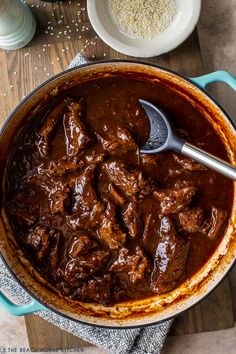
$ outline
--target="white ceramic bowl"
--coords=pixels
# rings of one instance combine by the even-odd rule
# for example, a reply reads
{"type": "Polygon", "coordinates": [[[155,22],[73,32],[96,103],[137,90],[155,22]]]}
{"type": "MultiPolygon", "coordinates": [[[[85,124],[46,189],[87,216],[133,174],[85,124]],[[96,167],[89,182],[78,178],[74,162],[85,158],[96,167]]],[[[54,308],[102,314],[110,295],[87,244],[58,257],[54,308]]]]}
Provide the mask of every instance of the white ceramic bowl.
{"type": "Polygon", "coordinates": [[[177,11],[172,22],[165,31],[151,39],[141,39],[121,31],[113,19],[110,12],[108,2],[107,0],[87,0],[87,8],[90,21],[94,29],[104,42],[114,49],[121,53],[136,57],[151,57],[160,55],[172,50],[184,42],[194,29],[198,21],[201,8],[201,0],[175,0],[177,5],[177,11]]]}

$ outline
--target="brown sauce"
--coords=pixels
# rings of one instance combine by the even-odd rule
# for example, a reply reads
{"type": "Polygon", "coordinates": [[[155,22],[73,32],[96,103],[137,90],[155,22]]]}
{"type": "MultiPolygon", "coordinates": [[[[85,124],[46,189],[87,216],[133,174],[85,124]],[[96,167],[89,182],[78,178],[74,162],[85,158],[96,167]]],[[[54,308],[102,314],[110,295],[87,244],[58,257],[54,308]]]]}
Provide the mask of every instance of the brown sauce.
{"type": "Polygon", "coordinates": [[[212,254],[225,232],[232,208],[233,182],[174,152],[165,152],[150,156],[139,153],[149,134],[149,124],[144,112],[138,103],[140,97],[155,104],[166,112],[180,135],[190,142],[228,161],[227,152],[219,137],[205,117],[193,106],[168,88],[139,80],[120,78],[105,78],[83,84],[60,96],[30,121],[20,134],[10,161],[8,169],[6,209],[17,241],[36,269],[65,296],[84,301],[110,304],[129,299],[145,297],[170,291],[199,270],[212,254]]]}

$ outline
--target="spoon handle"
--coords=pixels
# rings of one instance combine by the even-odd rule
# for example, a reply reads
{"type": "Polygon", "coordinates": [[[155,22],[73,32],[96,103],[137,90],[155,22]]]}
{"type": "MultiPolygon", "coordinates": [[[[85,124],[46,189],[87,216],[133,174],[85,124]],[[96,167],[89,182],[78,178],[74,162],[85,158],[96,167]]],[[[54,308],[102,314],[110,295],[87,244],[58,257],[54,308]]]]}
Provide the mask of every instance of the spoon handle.
{"type": "Polygon", "coordinates": [[[212,169],[233,180],[236,180],[236,167],[209,153],[204,151],[199,148],[192,145],[186,142],[185,142],[182,148],[181,153],[185,155],[186,156],[190,157],[204,165],[212,169]]]}

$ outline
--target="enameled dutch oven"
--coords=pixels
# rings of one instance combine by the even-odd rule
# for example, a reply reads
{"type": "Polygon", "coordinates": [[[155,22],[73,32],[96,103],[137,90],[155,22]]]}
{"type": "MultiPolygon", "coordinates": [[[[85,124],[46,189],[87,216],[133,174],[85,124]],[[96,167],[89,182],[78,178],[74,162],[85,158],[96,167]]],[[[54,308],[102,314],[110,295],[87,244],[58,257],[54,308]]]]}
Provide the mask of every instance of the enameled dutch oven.
{"type": "Polygon", "coordinates": [[[42,311],[48,308],[71,319],[85,323],[100,326],[122,328],[149,325],[174,317],[200,301],[216,287],[226,274],[233,264],[236,258],[236,183],[234,183],[234,206],[227,231],[218,247],[207,263],[191,278],[187,280],[176,289],[166,294],[158,295],[142,300],[129,301],[110,307],[89,303],[84,303],[64,298],[43,279],[36,270],[34,270],[17,245],[3,207],[4,189],[8,158],[18,134],[29,117],[58,94],[58,90],[65,90],[82,82],[104,76],[115,76],[122,72],[129,76],[141,76],[145,80],[162,83],[169,87],[198,108],[212,124],[220,136],[228,152],[231,163],[236,164],[236,131],[231,120],[219,105],[208,95],[204,89],[207,84],[218,81],[226,82],[236,91],[236,78],[226,72],[220,71],[197,78],[190,79],[168,70],[152,65],[138,62],[120,61],[111,61],[89,64],[64,71],[47,81],[37,88],[20,103],[7,120],[1,131],[0,138],[0,161],[1,199],[0,232],[0,251],[3,259],[9,269],[16,279],[32,296],[32,302],[24,306],[18,306],[12,303],[4,294],[0,292],[0,305],[14,315],[22,315],[38,311],[42,311]]]}

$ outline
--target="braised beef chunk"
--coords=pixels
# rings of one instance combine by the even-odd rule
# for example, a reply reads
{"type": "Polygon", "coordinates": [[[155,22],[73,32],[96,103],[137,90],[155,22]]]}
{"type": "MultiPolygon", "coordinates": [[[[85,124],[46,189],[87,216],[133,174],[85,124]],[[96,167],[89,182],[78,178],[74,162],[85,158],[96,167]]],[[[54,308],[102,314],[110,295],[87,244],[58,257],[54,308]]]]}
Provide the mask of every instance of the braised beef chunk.
{"type": "Polygon", "coordinates": [[[93,184],[94,176],[94,172],[95,166],[91,165],[91,166],[87,167],[80,175],[73,180],[73,178],[71,182],[72,194],[73,203],[72,212],[78,212],[82,213],[91,212],[95,204],[97,204],[97,197],[93,184]]]}
{"type": "Polygon", "coordinates": [[[191,159],[179,154],[173,153],[173,155],[172,155],[175,161],[180,165],[186,170],[191,172],[196,171],[207,170],[207,168],[203,165],[199,163],[198,163],[191,159]]]}
{"type": "Polygon", "coordinates": [[[67,263],[65,268],[64,275],[65,279],[68,283],[72,285],[76,285],[76,282],[81,279],[84,279],[94,274],[95,273],[103,266],[108,255],[108,252],[102,251],[96,251],[89,254],[85,254],[78,257],[79,258],[72,259],[67,263]]]}
{"type": "Polygon", "coordinates": [[[79,211],[70,215],[66,215],[67,224],[71,229],[76,230],[85,230],[90,227],[91,228],[97,228],[101,223],[103,219],[104,213],[104,207],[102,203],[98,201],[98,203],[94,205],[91,211],[79,211]]]}
{"type": "Polygon", "coordinates": [[[160,202],[161,210],[163,214],[164,215],[168,215],[173,213],[177,213],[185,209],[191,202],[191,200],[194,195],[196,191],[196,187],[189,185],[191,186],[184,186],[177,188],[172,188],[158,191],[154,191],[154,195],[160,202]]]}
{"type": "Polygon", "coordinates": [[[37,167],[37,173],[40,174],[45,174],[49,176],[55,176],[60,177],[66,174],[67,173],[73,172],[85,166],[84,160],[80,160],[76,157],[71,157],[65,156],[58,160],[56,160],[48,161],[48,162],[41,164],[37,167]]]}
{"type": "Polygon", "coordinates": [[[141,164],[148,167],[157,168],[158,164],[158,159],[157,154],[140,154],[140,159],[141,164]]]}
{"type": "Polygon", "coordinates": [[[70,186],[72,194],[72,215],[67,215],[67,224],[73,229],[83,229],[89,226],[95,226],[100,224],[104,209],[102,203],[97,200],[97,196],[93,185],[94,173],[95,166],[91,165],[86,168],[78,177],[72,179],[68,182],[70,186]]]}
{"type": "Polygon", "coordinates": [[[85,114],[85,103],[83,97],[77,102],[68,96],[65,100],[69,108],[69,112],[66,112],[63,119],[66,146],[67,150],[67,156],[74,156],[78,154],[82,150],[83,150],[86,145],[92,141],[90,134],[87,129],[84,122],[83,122],[85,114]]]}
{"type": "Polygon", "coordinates": [[[69,208],[71,203],[70,196],[70,189],[67,183],[59,179],[53,179],[46,175],[32,175],[27,177],[25,181],[27,184],[40,187],[47,196],[50,209],[52,216],[59,213],[64,214],[69,208]]]}
{"type": "Polygon", "coordinates": [[[50,244],[49,243],[49,236],[48,232],[46,228],[39,226],[34,227],[36,228],[31,229],[24,242],[27,247],[35,252],[37,261],[39,261],[46,256],[47,252],[48,254],[50,244]]]}
{"type": "Polygon", "coordinates": [[[98,271],[106,262],[109,252],[105,251],[99,250],[98,246],[95,241],[89,239],[87,235],[83,235],[79,237],[74,237],[71,243],[70,247],[68,251],[69,259],[65,267],[64,273],[64,277],[66,281],[70,284],[76,284],[80,279],[84,279],[92,275],[98,271]]]}
{"type": "Polygon", "coordinates": [[[105,162],[103,166],[104,166],[105,172],[107,173],[108,177],[115,186],[123,191],[127,197],[131,197],[139,193],[142,195],[147,195],[153,190],[153,186],[146,181],[143,176],[142,172],[137,170],[129,171],[123,163],[116,161],[111,162],[105,162]]]}
{"type": "Polygon", "coordinates": [[[32,249],[36,251],[38,251],[42,248],[43,240],[47,238],[48,238],[48,233],[46,228],[45,227],[37,226],[31,230],[30,231],[25,240],[25,244],[32,249]]]}
{"type": "Polygon", "coordinates": [[[98,139],[101,143],[103,148],[111,154],[120,154],[133,150],[137,149],[137,146],[130,133],[127,129],[121,127],[117,127],[117,129],[104,131],[102,135],[98,134],[96,134],[98,139]]]}
{"type": "Polygon", "coordinates": [[[107,156],[108,155],[104,152],[96,152],[96,150],[91,151],[87,152],[85,156],[84,157],[84,162],[89,165],[94,165],[99,164],[103,162],[107,156]]]}
{"type": "Polygon", "coordinates": [[[163,217],[161,221],[160,236],[160,241],[158,244],[154,260],[154,268],[151,275],[151,287],[152,291],[159,294],[170,291],[176,286],[177,281],[183,277],[185,273],[185,269],[188,253],[189,248],[189,244],[187,244],[181,239],[176,236],[176,232],[173,223],[169,217],[163,217]]]}
{"type": "Polygon", "coordinates": [[[22,225],[31,226],[37,221],[39,213],[39,205],[35,204],[33,198],[27,193],[23,191],[19,190],[15,192],[13,197],[7,204],[7,208],[11,216],[18,224],[22,225]]]}
{"type": "Polygon", "coordinates": [[[110,196],[112,202],[121,206],[125,204],[126,199],[117,191],[111,183],[109,183],[108,188],[108,189],[110,196]]]}
{"type": "Polygon", "coordinates": [[[60,101],[47,115],[38,131],[39,138],[37,142],[38,149],[41,156],[44,157],[49,153],[50,141],[51,135],[57,124],[62,117],[65,110],[66,104],[62,101],[60,101]]]}
{"type": "Polygon", "coordinates": [[[197,207],[179,213],[179,221],[184,230],[190,232],[196,232],[201,231],[201,227],[203,222],[204,216],[203,210],[201,208],[197,207]]]}
{"type": "Polygon", "coordinates": [[[50,252],[49,259],[51,269],[54,275],[56,275],[56,274],[60,260],[59,255],[59,248],[62,236],[60,232],[58,231],[53,231],[51,237],[53,240],[53,245],[50,252]]]}
{"type": "Polygon", "coordinates": [[[128,273],[130,280],[131,283],[135,283],[137,280],[141,280],[145,277],[145,273],[150,270],[150,266],[149,262],[147,258],[139,247],[136,247],[134,254],[130,255],[129,250],[125,248],[122,248],[119,253],[118,259],[113,263],[110,269],[114,272],[121,272],[128,269],[128,273]]]}
{"type": "Polygon", "coordinates": [[[122,232],[116,218],[115,212],[115,207],[112,203],[108,202],[104,217],[102,221],[102,223],[98,230],[98,234],[101,239],[107,243],[111,250],[112,249],[117,249],[121,247],[125,243],[126,239],[126,233],[122,232]]]}
{"type": "Polygon", "coordinates": [[[142,224],[139,211],[138,208],[138,206],[136,202],[130,202],[127,207],[125,211],[123,213],[123,219],[127,229],[128,229],[129,233],[132,238],[136,238],[137,237],[141,234],[142,230],[142,224]]]}
{"type": "Polygon", "coordinates": [[[111,294],[112,280],[110,275],[106,275],[103,277],[95,277],[83,284],[72,297],[73,298],[80,297],[78,298],[83,300],[83,301],[100,303],[105,304],[108,302],[111,294]]]}
{"type": "Polygon", "coordinates": [[[154,214],[150,213],[146,216],[145,221],[143,235],[143,240],[145,244],[148,241],[151,229],[151,224],[153,219],[153,215],[154,214]]]}
{"type": "Polygon", "coordinates": [[[82,253],[89,252],[96,249],[98,247],[97,243],[90,238],[85,234],[77,237],[74,237],[71,243],[69,250],[69,255],[74,258],[76,258],[82,253]]]}
{"type": "Polygon", "coordinates": [[[70,197],[69,192],[70,194],[70,188],[65,184],[61,181],[56,181],[53,185],[49,194],[49,202],[51,213],[54,215],[58,213],[65,213],[68,209],[70,205],[70,197]]]}
{"type": "Polygon", "coordinates": [[[211,240],[213,240],[217,237],[219,232],[225,221],[227,216],[227,212],[224,210],[217,208],[213,206],[212,209],[210,218],[204,221],[202,228],[202,232],[208,236],[211,240]]]}
{"type": "Polygon", "coordinates": [[[7,165],[0,171],[4,181],[1,206],[9,221],[9,225],[26,258],[32,263],[32,267],[41,274],[49,288],[55,287],[60,296],[77,301],[98,303],[109,306],[126,301],[142,299],[172,290],[191,277],[208,261],[224,236],[233,204],[233,182],[206,168],[196,162],[173,151],[167,151],[156,154],[145,154],[141,151],[150,134],[150,122],[139,102],[140,97],[146,99],[167,112],[177,133],[193,145],[203,146],[205,150],[225,160],[229,160],[225,146],[215,129],[197,107],[170,87],[164,86],[162,80],[149,82],[141,75],[134,75],[130,72],[126,75],[113,71],[107,76],[101,72],[87,80],[76,80],[54,90],[51,101],[46,96],[41,108],[25,119],[25,126],[18,132],[6,157],[7,165]]]}

